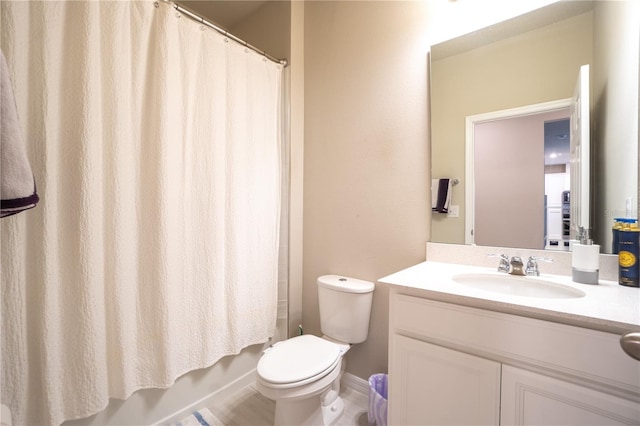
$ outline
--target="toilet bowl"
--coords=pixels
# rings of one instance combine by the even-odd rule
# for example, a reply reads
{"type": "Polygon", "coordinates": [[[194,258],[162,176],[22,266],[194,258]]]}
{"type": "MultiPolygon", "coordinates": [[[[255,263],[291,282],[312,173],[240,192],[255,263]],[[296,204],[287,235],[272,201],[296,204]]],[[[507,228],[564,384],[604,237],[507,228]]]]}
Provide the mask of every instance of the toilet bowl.
{"type": "Polygon", "coordinates": [[[311,335],[302,335],[277,343],[266,351],[258,364],[256,385],[259,392],[268,398],[276,401],[275,425],[331,424],[341,416],[344,406],[339,394],[340,379],[344,370],[343,356],[350,347],[326,339],[311,335]]]}
{"type": "Polygon", "coordinates": [[[332,425],[339,419],[344,410],[344,403],[340,397],[340,380],[345,368],[344,356],[352,344],[364,341],[367,336],[374,283],[331,275],[318,278],[321,330],[326,334],[321,337],[311,335],[301,335],[277,343],[266,350],[258,363],[256,385],[259,392],[276,403],[274,425],[332,425]]]}

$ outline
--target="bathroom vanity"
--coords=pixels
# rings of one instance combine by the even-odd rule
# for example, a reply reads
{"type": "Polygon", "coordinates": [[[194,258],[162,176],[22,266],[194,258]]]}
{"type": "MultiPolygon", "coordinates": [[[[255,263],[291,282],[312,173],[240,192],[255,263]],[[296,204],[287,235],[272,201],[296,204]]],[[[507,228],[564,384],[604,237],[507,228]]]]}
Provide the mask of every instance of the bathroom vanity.
{"type": "Polygon", "coordinates": [[[439,424],[516,424],[520,425],[561,424],[565,425],[606,424],[640,425],[640,362],[630,357],[621,349],[620,338],[624,333],[640,331],[640,290],[603,281],[595,286],[572,283],[570,277],[558,276],[524,277],[514,278],[490,268],[432,262],[425,262],[379,280],[390,285],[389,370],[389,424],[439,424]],[[522,294],[518,284],[531,289],[522,294]],[[537,284],[545,290],[536,292],[537,284]]]}

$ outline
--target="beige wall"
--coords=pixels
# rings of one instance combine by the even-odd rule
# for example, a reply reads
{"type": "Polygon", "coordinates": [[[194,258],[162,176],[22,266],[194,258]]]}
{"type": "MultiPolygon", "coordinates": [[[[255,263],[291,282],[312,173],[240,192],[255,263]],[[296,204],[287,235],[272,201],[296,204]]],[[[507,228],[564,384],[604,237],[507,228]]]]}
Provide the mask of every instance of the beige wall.
{"type": "MultiPolygon", "coordinates": [[[[427,144],[426,50],[417,43],[422,39],[426,18],[422,2],[385,2],[329,1],[306,3],[305,8],[305,104],[304,261],[303,318],[306,333],[320,334],[316,278],[324,274],[338,274],[372,281],[425,259],[424,246],[427,237],[427,187],[429,162],[427,144]]],[[[387,370],[388,291],[380,284],[375,290],[369,339],[352,349],[347,358],[347,370],[363,378],[373,373],[387,370]]]]}
{"type": "Polygon", "coordinates": [[[295,335],[297,331],[297,326],[302,324],[303,265],[303,198],[304,176],[304,127],[305,123],[304,94],[304,25],[305,3],[300,1],[293,1],[291,12],[291,51],[289,72],[290,78],[290,114],[290,202],[289,227],[290,231],[289,280],[288,306],[289,310],[289,336],[295,335]]]}
{"type": "Polygon", "coordinates": [[[458,178],[461,183],[454,188],[452,203],[460,206],[460,218],[448,218],[443,215],[434,216],[432,222],[432,242],[464,243],[465,207],[464,195],[466,190],[465,163],[465,116],[518,107],[571,97],[580,66],[592,63],[592,13],[587,13],[561,22],[464,53],[432,62],[432,133],[433,137],[432,154],[432,173],[434,177],[447,177],[458,178]]]}

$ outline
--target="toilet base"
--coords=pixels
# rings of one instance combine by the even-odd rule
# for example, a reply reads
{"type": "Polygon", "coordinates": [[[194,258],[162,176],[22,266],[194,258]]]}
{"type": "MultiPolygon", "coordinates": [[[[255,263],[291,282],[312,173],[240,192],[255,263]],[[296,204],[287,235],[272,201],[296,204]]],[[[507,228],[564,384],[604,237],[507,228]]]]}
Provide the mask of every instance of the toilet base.
{"type": "Polygon", "coordinates": [[[340,381],[345,368],[345,363],[341,361],[341,365],[333,372],[326,377],[325,380],[330,380],[329,384],[324,389],[312,395],[299,397],[277,399],[276,404],[274,426],[308,425],[319,426],[317,425],[330,426],[336,423],[340,418],[344,411],[344,400],[339,396],[340,390],[340,381]]]}
{"type": "Polygon", "coordinates": [[[309,425],[318,425],[329,426],[335,424],[343,414],[344,410],[344,401],[338,396],[330,405],[322,406],[322,395],[316,395],[312,397],[294,400],[285,399],[277,400],[276,405],[274,424],[276,426],[309,425]]]}
{"type": "Polygon", "coordinates": [[[338,396],[331,404],[326,406],[322,406],[323,417],[324,425],[332,425],[336,423],[338,419],[342,416],[345,407],[343,399],[338,396]]]}

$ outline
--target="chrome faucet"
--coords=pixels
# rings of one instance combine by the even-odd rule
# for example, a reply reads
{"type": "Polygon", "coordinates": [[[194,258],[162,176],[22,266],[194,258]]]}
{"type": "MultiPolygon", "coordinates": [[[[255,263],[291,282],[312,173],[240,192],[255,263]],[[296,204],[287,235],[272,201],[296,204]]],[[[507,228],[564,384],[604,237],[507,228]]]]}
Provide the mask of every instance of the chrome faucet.
{"type": "Polygon", "coordinates": [[[509,274],[514,275],[520,275],[524,276],[525,274],[523,270],[524,265],[521,257],[517,256],[513,256],[511,259],[510,264],[511,268],[509,274]]]}
{"type": "Polygon", "coordinates": [[[540,274],[538,267],[537,261],[553,262],[553,259],[544,257],[531,256],[530,255],[525,268],[522,258],[519,256],[514,256],[510,258],[505,254],[488,254],[489,257],[499,257],[499,264],[497,270],[498,272],[521,276],[539,276],[540,274]]]}
{"type": "Polygon", "coordinates": [[[491,254],[487,256],[494,257],[499,257],[499,264],[497,270],[498,272],[511,274],[514,275],[525,275],[523,271],[523,263],[522,258],[518,256],[514,256],[510,258],[505,254],[491,254]]]}

